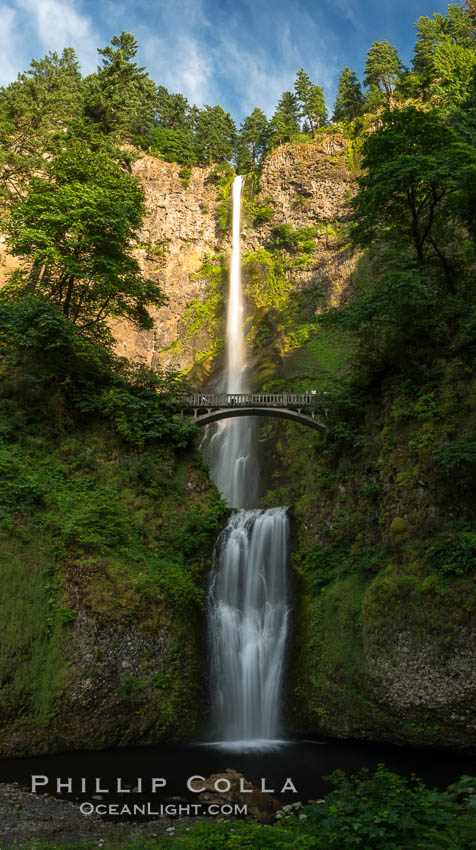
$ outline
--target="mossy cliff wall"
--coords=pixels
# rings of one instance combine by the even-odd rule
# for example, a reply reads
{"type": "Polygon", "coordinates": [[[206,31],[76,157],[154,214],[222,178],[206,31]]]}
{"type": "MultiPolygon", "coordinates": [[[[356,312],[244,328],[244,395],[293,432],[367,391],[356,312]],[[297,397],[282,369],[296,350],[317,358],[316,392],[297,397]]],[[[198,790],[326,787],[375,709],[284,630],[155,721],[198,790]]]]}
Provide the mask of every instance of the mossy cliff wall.
{"type": "Polygon", "coordinates": [[[212,550],[225,510],[196,452],[158,446],[136,450],[123,448],[106,424],[77,426],[68,433],[42,434],[24,418],[13,415],[8,400],[2,399],[1,487],[0,578],[0,621],[3,627],[0,648],[0,755],[8,756],[174,740],[196,735],[204,720],[199,698],[206,654],[203,644],[204,587],[212,550]],[[7,408],[12,431],[5,436],[7,408]]]}
{"type": "Polygon", "coordinates": [[[268,444],[274,444],[274,489],[269,492],[264,503],[294,505],[294,547],[292,561],[297,587],[293,642],[287,682],[289,725],[300,734],[374,739],[431,746],[469,746],[475,744],[476,663],[474,565],[474,537],[470,524],[472,512],[470,481],[463,463],[453,466],[445,461],[449,438],[456,433],[462,441],[470,431],[474,407],[474,386],[463,364],[456,360],[448,364],[439,390],[429,394],[424,386],[411,393],[404,386],[397,395],[394,387],[385,393],[382,404],[369,406],[355,446],[335,452],[310,430],[281,424],[268,425],[268,444]]]}

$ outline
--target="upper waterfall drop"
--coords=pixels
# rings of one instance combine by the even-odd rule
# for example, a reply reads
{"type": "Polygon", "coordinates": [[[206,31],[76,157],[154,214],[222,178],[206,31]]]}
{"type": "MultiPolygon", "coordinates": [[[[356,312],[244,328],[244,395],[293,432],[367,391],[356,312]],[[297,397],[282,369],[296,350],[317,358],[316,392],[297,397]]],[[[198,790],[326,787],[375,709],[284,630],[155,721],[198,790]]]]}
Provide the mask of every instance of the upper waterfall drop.
{"type": "MultiPolygon", "coordinates": [[[[252,418],[235,419],[220,421],[212,433],[207,432],[203,442],[203,450],[209,460],[211,475],[221,493],[232,508],[254,508],[258,497],[258,471],[254,453],[255,422],[252,418]]],[[[243,296],[241,274],[241,197],[244,178],[240,176],[235,176],[232,186],[233,223],[232,230],[232,251],[229,284],[229,294],[226,325],[226,367],[222,382],[221,390],[229,394],[247,392],[243,296]]]]}
{"type": "Polygon", "coordinates": [[[230,272],[229,302],[228,306],[226,331],[227,355],[226,393],[239,393],[245,391],[244,380],[245,357],[244,352],[243,305],[241,274],[241,197],[243,181],[242,176],[236,176],[233,181],[232,188],[232,252],[230,272]]]}

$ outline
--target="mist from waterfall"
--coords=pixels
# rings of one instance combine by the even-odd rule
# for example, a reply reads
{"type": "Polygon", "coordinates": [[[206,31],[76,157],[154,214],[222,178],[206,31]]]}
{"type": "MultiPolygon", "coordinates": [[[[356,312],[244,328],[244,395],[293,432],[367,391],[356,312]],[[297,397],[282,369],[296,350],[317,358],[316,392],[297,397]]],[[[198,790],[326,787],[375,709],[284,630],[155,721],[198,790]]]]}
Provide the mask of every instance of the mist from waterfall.
{"type": "MultiPolygon", "coordinates": [[[[288,521],[286,509],[252,510],[256,505],[258,490],[258,458],[255,452],[255,425],[253,417],[237,417],[222,421],[204,438],[203,449],[209,461],[211,474],[220,492],[234,511],[216,544],[208,598],[208,622],[211,659],[211,696],[213,733],[220,745],[239,749],[266,748],[275,743],[280,731],[280,711],[283,670],[289,612],[287,596],[288,521]]],[[[240,247],[242,176],[233,180],[233,239],[226,330],[226,368],[221,388],[229,394],[247,392],[243,297],[241,280],[240,247]]]]}

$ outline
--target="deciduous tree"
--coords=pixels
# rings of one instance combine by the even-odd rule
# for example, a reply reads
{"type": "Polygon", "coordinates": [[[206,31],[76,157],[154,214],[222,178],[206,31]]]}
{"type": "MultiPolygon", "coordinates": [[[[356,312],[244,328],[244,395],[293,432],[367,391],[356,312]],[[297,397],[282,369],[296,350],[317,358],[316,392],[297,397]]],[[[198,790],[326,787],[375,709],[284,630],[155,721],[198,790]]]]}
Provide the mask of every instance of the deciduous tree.
{"type": "Polygon", "coordinates": [[[363,174],[359,181],[359,191],[354,202],[354,240],[361,245],[369,244],[378,238],[411,252],[421,268],[430,264],[440,270],[449,290],[455,290],[454,243],[454,229],[463,223],[465,217],[469,227],[474,220],[464,212],[470,209],[469,195],[474,202],[476,190],[476,155],[471,147],[461,142],[456,132],[444,123],[436,111],[424,112],[414,107],[384,113],[382,127],[367,137],[363,147],[363,174]]]}
{"type": "Polygon", "coordinates": [[[131,244],[136,237],[144,212],[144,193],[138,181],[122,169],[104,153],[92,153],[84,143],[76,142],[47,165],[45,176],[32,176],[25,198],[13,208],[8,224],[9,246],[12,253],[21,258],[29,269],[14,273],[7,291],[11,296],[43,295],[57,305],[67,318],[84,329],[105,329],[105,320],[114,317],[128,318],[141,327],[151,327],[151,320],[146,307],[163,303],[163,294],[155,282],[143,278],[131,244]]]}

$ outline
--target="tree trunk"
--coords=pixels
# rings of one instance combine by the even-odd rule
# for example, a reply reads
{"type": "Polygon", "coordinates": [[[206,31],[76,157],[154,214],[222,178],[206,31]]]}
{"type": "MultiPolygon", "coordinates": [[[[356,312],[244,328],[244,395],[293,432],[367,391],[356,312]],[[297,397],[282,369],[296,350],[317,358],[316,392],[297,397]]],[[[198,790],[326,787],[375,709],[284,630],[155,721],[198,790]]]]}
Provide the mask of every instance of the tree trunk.
{"type": "Polygon", "coordinates": [[[64,303],[63,308],[63,312],[66,317],[69,317],[69,313],[72,295],[74,284],[75,279],[72,275],[69,279],[68,286],[64,303]]]}

